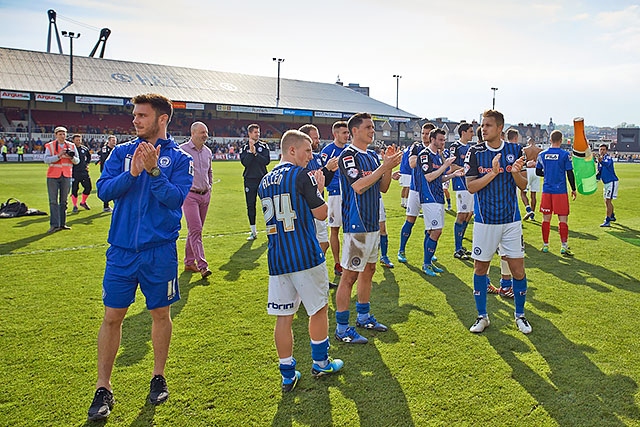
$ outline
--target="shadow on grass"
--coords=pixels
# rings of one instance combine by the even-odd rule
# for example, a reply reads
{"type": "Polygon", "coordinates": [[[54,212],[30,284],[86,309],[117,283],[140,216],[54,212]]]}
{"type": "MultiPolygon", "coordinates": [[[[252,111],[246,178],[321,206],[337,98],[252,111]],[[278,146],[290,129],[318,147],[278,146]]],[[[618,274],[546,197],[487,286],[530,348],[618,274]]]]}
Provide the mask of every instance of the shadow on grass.
{"type": "Polygon", "coordinates": [[[260,265],[256,262],[264,253],[267,249],[268,242],[266,240],[259,246],[255,248],[252,247],[255,241],[247,241],[231,256],[228,262],[220,267],[220,270],[228,272],[223,279],[229,281],[234,281],[238,280],[242,271],[249,270],[253,270],[260,265]]]}
{"type": "Polygon", "coordinates": [[[612,291],[606,286],[587,279],[594,278],[608,285],[627,291],[636,293],[640,292],[640,280],[631,276],[621,274],[594,264],[587,262],[581,260],[582,254],[578,254],[573,257],[566,257],[551,252],[547,253],[543,253],[536,248],[528,244],[525,244],[527,256],[527,265],[531,268],[539,268],[546,273],[556,276],[559,280],[574,284],[587,286],[596,291],[605,293],[612,291]]]}
{"type": "Polygon", "coordinates": [[[20,217],[19,216],[20,220],[16,222],[15,226],[18,227],[26,227],[33,224],[44,223],[49,223],[49,219],[50,219],[48,215],[44,216],[20,217]]]}
{"type": "MultiPolygon", "coordinates": [[[[134,315],[125,317],[122,327],[122,331],[121,350],[118,355],[116,361],[116,366],[131,366],[141,361],[152,347],[151,338],[151,331],[152,319],[148,311],[146,309],[134,315]]],[[[208,279],[202,279],[195,281],[190,281],[192,274],[191,272],[182,272],[179,277],[180,300],[172,305],[171,310],[171,316],[173,320],[178,316],[188,301],[189,293],[195,286],[204,286],[208,285],[208,279]]]]}
{"type": "Polygon", "coordinates": [[[156,410],[156,406],[155,406],[148,402],[148,396],[145,404],[140,410],[138,416],[134,419],[130,425],[132,427],[141,427],[145,426],[146,427],[156,425],[153,421],[155,414],[156,410]]]}
{"type": "Polygon", "coordinates": [[[611,223],[611,227],[607,231],[608,234],[634,246],[640,246],[640,231],[633,229],[616,222],[611,223]]]}
{"type": "Polygon", "coordinates": [[[71,214],[67,215],[67,225],[72,226],[76,224],[92,225],[94,223],[94,219],[104,216],[106,214],[101,211],[97,211],[93,214],[86,216],[78,214],[80,213],[71,214]]]}
{"type": "Polygon", "coordinates": [[[44,230],[41,234],[35,234],[10,242],[5,243],[0,246],[0,255],[6,255],[11,253],[32,243],[51,235],[44,230]]]}
{"type": "MultiPolygon", "coordinates": [[[[571,215],[569,218],[569,238],[572,239],[594,240],[598,240],[598,237],[592,234],[588,233],[579,232],[571,229],[571,225],[570,221],[571,219],[571,215]]],[[[550,233],[553,234],[558,235],[557,217],[554,217],[551,221],[552,224],[556,224],[550,226],[550,233]]],[[[522,223],[524,224],[529,224],[541,228],[542,222],[543,221],[536,220],[534,221],[528,221],[522,223]]],[[[541,234],[540,236],[540,242],[542,242],[541,234]]],[[[540,215],[540,220],[543,218],[540,215]]]]}
{"type": "MultiPolygon", "coordinates": [[[[480,336],[487,339],[497,353],[512,369],[512,377],[537,401],[530,409],[529,414],[541,407],[561,426],[609,425],[614,426],[625,425],[616,416],[623,416],[636,420],[640,419],[640,412],[635,403],[635,396],[639,388],[633,379],[620,375],[606,375],[586,356],[592,349],[572,342],[550,321],[530,311],[526,314],[533,327],[533,334],[513,336],[502,331],[506,328],[516,329],[513,320],[513,301],[488,294],[488,308],[493,324],[480,336]],[[522,360],[521,354],[531,350],[524,342],[527,338],[549,366],[549,375],[543,377],[522,360]]],[[[449,275],[446,286],[440,287],[450,305],[463,325],[470,326],[476,314],[471,288],[456,277],[449,275]]],[[[540,306],[528,292],[529,305],[540,306]]],[[[560,311],[548,304],[543,306],[544,311],[560,311]]]]}
{"type": "MultiPolygon", "coordinates": [[[[32,243],[51,235],[45,232],[48,228],[43,227],[42,233],[32,235],[10,242],[0,245],[0,255],[6,255],[11,253],[32,243]]],[[[79,224],[92,225],[94,219],[103,215],[101,211],[86,217],[80,217],[75,214],[74,215],[68,214],[67,217],[67,225],[72,226],[75,224],[79,224]]],[[[37,217],[24,217],[13,226],[18,227],[26,227],[33,224],[44,223],[49,223],[49,216],[39,216],[37,217]]]]}
{"type": "MultiPolygon", "coordinates": [[[[295,392],[284,394],[278,405],[278,409],[271,426],[290,426],[297,424],[324,426],[334,425],[330,395],[332,389],[355,406],[358,419],[354,424],[366,426],[415,426],[403,389],[383,360],[375,344],[376,338],[385,343],[398,342],[398,337],[391,325],[406,322],[411,311],[416,310],[426,315],[434,317],[433,313],[412,304],[399,305],[400,290],[392,270],[383,268],[384,280],[378,284],[374,283],[372,293],[372,314],[378,307],[377,318],[391,328],[386,332],[361,331],[370,341],[365,345],[353,345],[336,342],[334,338],[335,312],[329,309],[329,334],[332,344],[330,355],[344,360],[346,367],[338,374],[313,380],[302,365],[310,362],[307,325],[308,319],[302,307],[294,321],[293,328],[297,342],[304,343],[298,351],[298,369],[304,374],[295,392]],[[385,311],[381,312],[383,306],[385,311]]],[[[355,323],[355,311],[350,318],[355,323]]],[[[355,291],[351,306],[355,305],[355,291]]],[[[334,291],[330,297],[336,296],[334,291]]]]}
{"type": "MultiPolygon", "coordinates": [[[[147,396],[145,405],[139,410],[138,416],[134,419],[130,425],[132,427],[145,427],[154,426],[154,418],[156,410],[156,406],[152,405],[148,400],[148,396],[147,396]]],[[[83,427],[98,427],[108,425],[109,419],[106,420],[98,421],[86,421],[83,425],[83,427]]]]}

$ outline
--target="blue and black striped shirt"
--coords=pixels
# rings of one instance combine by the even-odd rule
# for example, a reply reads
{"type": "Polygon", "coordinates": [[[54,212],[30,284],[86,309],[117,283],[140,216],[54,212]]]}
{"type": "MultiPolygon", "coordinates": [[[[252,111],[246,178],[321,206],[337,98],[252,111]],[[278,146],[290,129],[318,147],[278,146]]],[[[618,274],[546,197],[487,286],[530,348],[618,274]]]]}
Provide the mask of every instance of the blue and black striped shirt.
{"type": "Polygon", "coordinates": [[[321,206],[325,203],[318,192],[316,182],[312,172],[307,169],[287,162],[279,164],[262,178],[258,191],[261,200],[266,225],[268,240],[268,254],[269,276],[280,275],[309,269],[321,264],[325,261],[325,256],[317,241],[314,217],[311,210],[321,206]]]}
{"type": "Polygon", "coordinates": [[[341,192],[342,196],[342,216],[344,233],[357,233],[374,232],[379,230],[380,181],[378,181],[362,194],[358,194],[352,189],[352,184],[359,179],[373,173],[380,165],[377,154],[373,150],[362,151],[351,144],[345,148],[340,157],[339,163],[341,192]]]}
{"type": "Polygon", "coordinates": [[[501,147],[494,149],[490,147],[485,142],[479,143],[469,148],[465,161],[466,177],[481,177],[492,172],[492,160],[498,153],[502,154],[500,161],[500,173],[486,186],[474,194],[474,220],[479,223],[490,224],[507,224],[521,220],[518,204],[517,186],[511,172],[511,168],[514,162],[522,156],[522,147],[518,144],[502,141],[501,147]]]}
{"type": "Polygon", "coordinates": [[[421,171],[420,185],[419,189],[420,203],[435,203],[444,204],[444,192],[442,184],[442,175],[430,182],[428,182],[425,175],[438,170],[443,164],[443,160],[439,153],[434,153],[427,147],[419,153],[416,170],[417,169],[421,171]]]}
{"type": "MultiPolygon", "coordinates": [[[[411,179],[410,190],[419,191],[420,181],[422,178],[423,173],[419,167],[418,168],[419,158],[416,163],[416,167],[411,169],[411,174],[412,178],[411,179]]],[[[416,157],[427,146],[422,142],[416,142],[411,146],[410,153],[410,157],[415,155],[416,157]]]]}
{"type": "MultiPolygon", "coordinates": [[[[449,150],[451,155],[457,157],[453,164],[464,167],[464,161],[467,153],[471,145],[470,143],[464,144],[458,140],[451,144],[449,150]]],[[[453,191],[467,190],[466,181],[465,177],[464,176],[460,177],[453,177],[452,179],[453,191]]]]}

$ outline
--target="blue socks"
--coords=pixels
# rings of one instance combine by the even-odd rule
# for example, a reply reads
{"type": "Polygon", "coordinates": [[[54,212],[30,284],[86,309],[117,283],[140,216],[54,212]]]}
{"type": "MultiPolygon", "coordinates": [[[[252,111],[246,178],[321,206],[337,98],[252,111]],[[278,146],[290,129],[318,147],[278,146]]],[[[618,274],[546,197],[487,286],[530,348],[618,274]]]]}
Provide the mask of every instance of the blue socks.
{"type": "Polygon", "coordinates": [[[324,368],[328,362],[328,357],[329,341],[328,336],[325,340],[318,342],[311,340],[310,344],[311,348],[311,352],[312,360],[321,367],[324,368]]]}
{"type": "Polygon", "coordinates": [[[424,265],[430,265],[437,246],[437,241],[432,240],[425,231],[424,248],[424,265]]]}
{"type": "Polygon", "coordinates": [[[454,224],[454,233],[455,251],[461,250],[464,233],[466,227],[465,227],[464,223],[460,223],[456,222],[454,224]]]}
{"type": "Polygon", "coordinates": [[[349,318],[350,314],[349,310],[348,310],[340,312],[336,311],[335,315],[336,315],[337,328],[337,332],[340,334],[344,334],[349,325],[349,318]]]}
{"type": "Polygon", "coordinates": [[[513,286],[515,309],[515,317],[524,316],[524,307],[526,299],[527,283],[526,275],[522,280],[513,279],[513,286]]]}
{"type": "Polygon", "coordinates": [[[286,379],[293,379],[295,375],[296,361],[295,359],[291,357],[292,362],[291,364],[285,363],[287,364],[280,363],[279,366],[280,372],[283,378],[286,379]]]}
{"type": "Polygon", "coordinates": [[[381,256],[383,257],[387,257],[388,245],[388,236],[386,235],[380,235],[380,244],[381,256]]]}
{"type": "Polygon", "coordinates": [[[474,273],[473,279],[474,289],[474,297],[479,317],[480,316],[487,316],[487,311],[486,307],[487,299],[487,276],[485,275],[481,276],[474,273]]]}
{"type": "Polygon", "coordinates": [[[370,309],[370,303],[362,303],[356,302],[356,310],[358,314],[357,316],[357,320],[362,323],[369,319],[370,315],[369,313],[370,309]]]}
{"type": "Polygon", "coordinates": [[[400,242],[400,246],[399,250],[400,252],[404,252],[408,240],[411,234],[414,223],[408,222],[410,221],[405,221],[405,222],[401,230],[400,242]]]}

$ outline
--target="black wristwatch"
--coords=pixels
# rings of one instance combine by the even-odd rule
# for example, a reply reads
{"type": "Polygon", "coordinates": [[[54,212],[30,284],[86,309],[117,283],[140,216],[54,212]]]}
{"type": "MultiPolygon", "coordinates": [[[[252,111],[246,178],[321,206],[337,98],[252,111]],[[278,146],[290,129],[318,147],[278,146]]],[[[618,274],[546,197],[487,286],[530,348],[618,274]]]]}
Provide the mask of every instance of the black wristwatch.
{"type": "Polygon", "coordinates": [[[161,172],[160,168],[159,168],[156,166],[151,169],[149,173],[152,176],[150,177],[155,177],[153,178],[160,176],[161,172]]]}

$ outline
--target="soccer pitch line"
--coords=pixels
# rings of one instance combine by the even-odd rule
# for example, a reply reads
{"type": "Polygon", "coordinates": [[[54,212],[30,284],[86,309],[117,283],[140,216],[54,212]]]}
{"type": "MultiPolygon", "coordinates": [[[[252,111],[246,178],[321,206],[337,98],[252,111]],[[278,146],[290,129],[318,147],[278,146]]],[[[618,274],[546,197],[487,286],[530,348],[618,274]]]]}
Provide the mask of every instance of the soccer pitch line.
{"type": "MultiPolygon", "coordinates": [[[[110,245],[107,243],[100,243],[102,244],[87,245],[70,247],[66,247],[20,252],[15,252],[4,254],[0,254],[0,258],[19,256],[45,254],[72,251],[89,250],[101,248],[106,248],[110,245]]],[[[205,239],[221,238],[248,234],[248,232],[244,231],[242,232],[238,232],[225,234],[203,235],[202,238],[205,239]]],[[[186,237],[181,237],[178,240],[186,241],[186,237]]]]}

